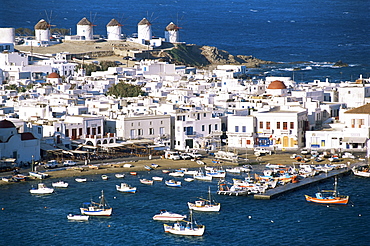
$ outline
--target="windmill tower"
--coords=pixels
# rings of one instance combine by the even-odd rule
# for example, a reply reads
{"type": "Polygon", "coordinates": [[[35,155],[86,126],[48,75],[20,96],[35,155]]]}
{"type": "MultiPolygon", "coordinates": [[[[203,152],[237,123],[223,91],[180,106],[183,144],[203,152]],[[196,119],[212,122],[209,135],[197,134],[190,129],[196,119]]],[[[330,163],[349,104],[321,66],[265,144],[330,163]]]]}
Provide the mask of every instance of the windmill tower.
{"type": "Polygon", "coordinates": [[[35,25],[34,30],[35,28],[35,39],[38,41],[50,41],[50,28],[49,30],[50,24],[43,19],[42,19],[35,25]]]}
{"type": "Polygon", "coordinates": [[[93,40],[93,24],[85,17],[79,21],[77,25],[77,36],[84,36],[85,38],[85,40],[93,40]]]}
{"type": "Polygon", "coordinates": [[[143,18],[138,24],[138,42],[142,44],[144,44],[144,41],[147,40],[151,40],[152,38],[152,34],[151,23],[145,18],[143,18]]]}
{"type": "Polygon", "coordinates": [[[107,25],[107,36],[108,40],[120,40],[121,38],[121,29],[122,25],[115,19],[112,19],[107,25]]]}
{"type": "Polygon", "coordinates": [[[179,27],[172,22],[165,28],[165,41],[167,42],[174,43],[178,43],[179,41],[179,27]]]}

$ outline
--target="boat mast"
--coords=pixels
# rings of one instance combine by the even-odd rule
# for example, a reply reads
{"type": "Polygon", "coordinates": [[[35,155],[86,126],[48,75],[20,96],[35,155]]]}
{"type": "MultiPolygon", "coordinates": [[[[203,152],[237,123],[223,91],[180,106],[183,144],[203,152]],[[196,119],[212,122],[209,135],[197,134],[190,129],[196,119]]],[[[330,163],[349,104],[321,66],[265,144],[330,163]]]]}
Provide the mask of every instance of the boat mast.
{"type": "Polygon", "coordinates": [[[337,197],[338,196],[337,187],[337,176],[335,176],[334,190],[334,196],[337,197]]]}

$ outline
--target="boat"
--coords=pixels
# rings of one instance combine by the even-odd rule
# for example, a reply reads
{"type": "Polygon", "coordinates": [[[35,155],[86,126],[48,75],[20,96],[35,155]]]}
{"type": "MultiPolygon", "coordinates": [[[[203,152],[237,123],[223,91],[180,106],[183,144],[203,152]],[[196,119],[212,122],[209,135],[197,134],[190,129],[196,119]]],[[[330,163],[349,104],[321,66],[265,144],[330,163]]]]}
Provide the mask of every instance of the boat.
{"type": "Polygon", "coordinates": [[[89,202],[83,203],[84,207],[80,208],[81,213],[82,215],[99,216],[111,216],[112,212],[113,209],[110,207],[105,199],[103,189],[101,192],[100,200],[98,203],[93,201],[89,202]]]}
{"type": "Polygon", "coordinates": [[[166,173],[170,173],[170,171],[165,169],[163,169],[162,172],[163,173],[168,174],[166,173]]]}
{"type": "Polygon", "coordinates": [[[170,187],[181,187],[181,181],[169,180],[164,182],[166,183],[165,184],[170,187]]]}
{"type": "Polygon", "coordinates": [[[20,181],[26,181],[27,180],[27,176],[21,174],[17,174],[12,176],[13,180],[17,182],[20,181]]]}
{"type": "Polygon", "coordinates": [[[133,187],[129,185],[126,183],[121,183],[120,185],[116,185],[117,192],[118,191],[126,193],[136,193],[137,189],[136,187],[133,187]]]}
{"type": "Polygon", "coordinates": [[[193,221],[192,209],[191,211],[190,209],[190,221],[186,221],[185,225],[182,224],[184,223],[176,222],[173,226],[167,225],[169,224],[164,224],[164,231],[170,233],[178,235],[193,236],[201,236],[204,234],[205,230],[205,226],[197,224],[195,220],[193,221]]]}
{"type": "Polygon", "coordinates": [[[184,178],[184,181],[189,182],[195,181],[194,180],[194,178],[184,178]]]}
{"type": "Polygon", "coordinates": [[[237,174],[240,174],[241,172],[241,171],[240,167],[235,167],[233,168],[228,168],[227,167],[226,172],[237,174]]]}
{"type": "Polygon", "coordinates": [[[44,179],[48,177],[49,175],[50,174],[39,172],[29,172],[29,175],[35,178],[40,179],[44,179]]]}
{"type": "Polygon", "coordinates": [[[207,181],[211,181],[213,177],[209,175],[205,175],[201,169],[202,168],[200,168],[197,174],[194,175],[193,178],[199,180],[207,181]]]}
{"type": "Polygon", "coordinates": [[[31,194],[50,194],[54,192],[54,190],[55,189],[46,187],[44,183],[39,183],[37,187],[38,188],[32,188],[30,191],[31,194]]]}
{"type": "Polygon", "coordinates": [[[315,197],[310,197],[312,196],[305,195],[306,201],[311,202],[322,204],[331,204],[346,205],[349,201],[349,196],[343,196],[338,194],[337,187],[337,176],[335,176],[334,189],[335,190],[322,190],[322,191],[315,194],[315,197]]]}
{"type": "Polygon", "coordinates": [[[228,182],[224,180],[220,180],[218,183],[218,187],[217,194],[220,195],[239,196],[246,196],[250,193],[247,188],[244,188],[237,185],[234,185],[228,186],[229,183],[228,182]]]}
{"type": "Polygon", "coordinates": [[[178,214],[166,211],[167,210],[161,210],[160,213],[153,216],[153,220],[168,221],[180,221],[186,218],[188,216],[184,215],[178,214]]]}
{"type": "Polygon", "coordinates": [[[68,214],[67,217],[68,220],[83,221],[87,221],[89,220],[89,216],[87,215],[78,215],[68,214]]]}
{"type": "Polygon", "coordinates": [[[104,180],[108,180],[109,177],[107,175],[103,175],[100,177],[104,180]]]}
{"type": "Polygon", "coordinates": [[[198,160],[195,162],[199,165],[205,165],[205,163],[203,161],[199,160],[198,160]]]}
{"type": "Polygon", "coordinates": [[[152,180],[157,181],[162,181],[163,179],[163,177],[154,176],[153,178],[152,176],[152,180]]]}
{"type": "Polygon", "coordinates": [[[149,166],[148,165],[144,165],[144,167],[145,169],[150,171],[151,170],[153,169],[149,166]]]}
{"type": "Polygon", "coordinates": [[[123,174],[115,174],[115,177],[118,178],[124,178],[125,175],[123,174]]]}
{"type": "Polygon", "coordinates": [[[137,174],[137,172],[130,172],[130,175],[136,176],[137,174]]]}
{"type": "Polygon", "coordinates": [[[52,183],[52,186],[58,188],[67,188],[69,184],[67,182],[61,181],[56,182],[52,183]]]}
{"type": "Polygon", "coordinates": [[[224,170],[220,169],[210,169],[212,170],[207,170],[206,172],[206,176],[212,176],[214,178],[225,178],[226,174],[226,172],[224,170]]]}
{"type": "Polygon", "coordinates": [[[76,178],[75,181],[77,182],[81,182],[79,183],[84,182],[85,182],[88,180],[85,178],[76,178]]]}
{"type": "Polygon", "coordinates": [[[354,174],[354,175],[362,177],[368,177],[366,178],[370,177],[370,172],[368,167],[356,167],[358,168],[353,168],[352,170],[354,174]]]}
{"type": "Polygon", "coordinates": [[[184,175],[184,173],[182,172],[177,171],[169,173],[170,176],[177,177],[183,177],[184,175]]]}
{"type": "Polygon", "coordinates": [[[187,202],[189,209],[195,210],[198,211],[212,212],[216,212],[220,211],[221,204],[216,202],[212,200],[210,189],[209,187],[208,192],[208,198],[206,199],[200,198],[200,200],[195,201],[195,203],[187,202]]]}
{"type": "Polygon", "coordinates": [[[151,166],[153,169],[158,168],[160,166],[157,164],[152,163],[151,166]]]}
{"type": "Polygon", "coordinates": [[[140,179],[140,181],[142,184],[153,185],[153,180],[144,179],[140,179]]]}

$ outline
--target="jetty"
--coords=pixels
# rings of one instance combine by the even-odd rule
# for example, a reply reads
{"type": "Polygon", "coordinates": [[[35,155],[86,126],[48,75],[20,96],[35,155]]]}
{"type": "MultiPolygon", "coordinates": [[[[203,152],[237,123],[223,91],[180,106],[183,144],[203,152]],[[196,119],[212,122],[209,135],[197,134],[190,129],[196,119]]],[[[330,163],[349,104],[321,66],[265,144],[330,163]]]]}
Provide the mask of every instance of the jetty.
{"type": "Polygon", "coordinates": [[[283,186],[280,186],[273,189],[267,190],[265,193],[261,194],[256,194],[254,195],[254,199],[258,199],[267,200],[275,198],[285,193],[287,193],[304,187],[315,183],[321,182],[329,178],[331,178],[335,176],[348,174],[352,169],[354,167],[364,165],[363,161],[358,163],[355,163],[345,168],[333,170],[330,171],[325,173],[320,173],[320,174],[313,177],[304,178],[304,179],[296,183],[289,183],[283,186]]]}

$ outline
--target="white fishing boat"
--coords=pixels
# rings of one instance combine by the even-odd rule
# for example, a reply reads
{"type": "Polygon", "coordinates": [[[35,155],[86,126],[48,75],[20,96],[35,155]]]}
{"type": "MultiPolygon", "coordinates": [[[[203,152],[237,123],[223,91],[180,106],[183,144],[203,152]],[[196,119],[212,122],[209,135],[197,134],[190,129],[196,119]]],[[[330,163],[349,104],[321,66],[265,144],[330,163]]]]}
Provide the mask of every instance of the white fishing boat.
{"type": "Polygon", "coordinates": [[[85,182],[88,180],[85,178],[76,178],[75,181],[77,182],[81,182],[79,183],[84,182],[85,182]]]}
{"type": "Polygon", "coordinates": [[[89,220],[89,216],[87,215],[78,215],[68,214],[67,217],[68,220],[83,221],[87,221],[89,220]]]}
{"type": "Polygon", "coordinates": [[[160,177],[156,176],[151,178],[153,179],[151,180],[158,181],[162,181],[163,179],[163,177],[160,177]]]}
{"type": "Polygon", "coordinates": [[[189,182],[195,181],[194,180],[194,178],[184,178],[184,181],[189,182]]]}
{"type": "Polygon", "coordinates": [[[235,168],[230,168],[226,169],[226,172],[238,174],[242,173],[241,172],[241,171],[240,167],[233,167],[235,168]]]}
{"type": "Polygon", "coordinates": [[[199,170],[193,177],[194,179],[206,181],[211,181],[213,177],[211,176],[205,175],[201,169],[199,169],[199,170]]]}
{"type": "Polygon", "coordinates": [[[103,189],[101,192],[100,201],[98,202],[92,202],[94,201],[83,203],[83,206],[85,207],[80,208],[81,213],[82,215],[99,216],[111,216],[112,212],[113,209],[110,207],[105,199],[103,189]]]}
{"type": "Polygon", "coordinates": [[[46,187],[44,183],[39,183],[37,187],[38,188],[32,188],[30,191],[31,194],[50,194],[54,192],[54,190],[55,189],[46,187]]]}
{"type": "Polygon", "coordinates": [[[50,174],[39,172],[29,172],[29,175],[32,177],[39,179],[44,179],[48,177],[49,175],[50,174]]]}
{"type": "Polygon", "coordinates": [[[103,175],[100,177],[104,180],[108,180],[109,177],[107,175],[103,175]]]}
{"type": "Polygon", "coordinates": [[[118,178],[124,178],[125,174],[115,174],[115,177],[118,178]]]}
{"type": "Polygon", "coordinates": [[[56,188],[67,188],[69,184],[67,182],[61,181],[56,182],[52,183],[52,186],[56,188]]]}
{"type": "Polygon", "coordinates": [[[368,167],[356,167],[358,168],[353,168],[352,170],[354,174],[354,175],[362,177],[368,177],[366,178],[370,177],[370,172],[368,167]]]}
{"type": "Polygon", "coordinates": [[[155,214],[157,215],[153,216],[153,220],[168,221],[180,221],[186,218],[188,216],[184,215],[178,214],[166,211],[167,210],[162,210],[161,209],[160,214],[155,214]]]}
{"type": "Polygon", "coordinates": [[[170,176],[177,177],[182,177],[185,175],[183,174],[185,173],[176,171],[174,172],[169,173],[170,176]]]}
{"type": "Polygon", "coordinates": [[[144,179],[140,179],[140,183],[148,185],[153,185],[153,180],[144,179]]]}
{"type": "Polygon", "coordinates": [[[120,185],[116,185],[117,192],[118,191],[126,193],[136,193],[137,189],[136,187],[133,187],[129,185],[126,183],[121,183],[120,185]]]}
{"type": "Polygon", "coordinates": [[[172,226],[168,225],[169,224],[164,224],[164,231],[170,233],[178,235],[193,236],[201,236],[204,234],[205,230],[205,226],[197,224],[195,220],[193,221],[192,209],[191,211],[190,209],[190,221],[186,221],[186,222],[185,226],[183,223],[177,222],[172,226]]]}
{"type": "Polygon", "coordinates": [[[220,211],[221,204],[219,203],[217,203],[213,200],[212,199],[210,189],[209,187],[208,192],[208,198],[206,199],[200,198],[200,200],[196,200],[194,203],[188,202],[188,208],[194,210],[199,211],[212,212],[216,212],[220,211]]]}
{"type": "Polygon", "coordinates": [[[165,184],[170,187],[181,187],[181,181],[169,180],[164,182],[166,183],[165,184]]]}

